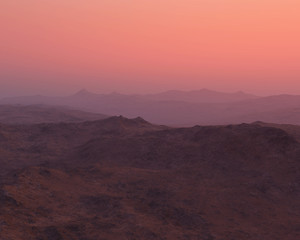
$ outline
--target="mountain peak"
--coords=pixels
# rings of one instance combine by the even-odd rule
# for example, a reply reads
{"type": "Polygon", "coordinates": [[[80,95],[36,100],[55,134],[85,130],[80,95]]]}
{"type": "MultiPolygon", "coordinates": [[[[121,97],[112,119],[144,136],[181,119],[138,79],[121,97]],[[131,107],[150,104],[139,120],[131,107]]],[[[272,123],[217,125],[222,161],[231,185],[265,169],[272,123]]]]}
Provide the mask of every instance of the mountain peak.
{"type": "Polygon", "coordinates": [[[95,93],[92,93],[85,89],[82,89],[80,90],[73,95],[76,96],[81,96],[92,95],[95,93]]]}
{"type": "Polygon", "coordinates": [[[99,124],[100,122],[103,127],[103,125],[112,127],[116,128],[121,127],[122,129],[127,128],[141,128],[139,127],[146,128],[151,126],[153,125],[142,118],[141,117],[133,118],[132,119],[124,117],[125,116],[119,115],[121,116],[113,116],[99,121],[99,124]]]}
{"type": "Polygon", "coordinates": [[[139,116],[133,119],[133,120],[140,123],[150,123],[148,122],[144,119],[141,117],[139,116]]]}

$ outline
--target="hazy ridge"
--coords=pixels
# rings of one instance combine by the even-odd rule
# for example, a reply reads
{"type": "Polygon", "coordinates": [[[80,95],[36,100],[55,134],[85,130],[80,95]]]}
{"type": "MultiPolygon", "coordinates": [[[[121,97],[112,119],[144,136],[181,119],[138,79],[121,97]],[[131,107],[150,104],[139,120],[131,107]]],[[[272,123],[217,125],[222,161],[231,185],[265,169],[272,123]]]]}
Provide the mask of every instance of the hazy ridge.
{"type": "Polygon", "coordinates": [[[189,93],[183,93],[185,101],[176,100],[172,90],[170,100],[162,99],[170,96],[170,92],[158,96],[124,95],[115,93],[106,95],[94,94],[84,90],[71,96],[58,98],[41,96],[3,99],[0,109],[0,233],[4,240],[30,240],[34,239],[57,240],[77,240],[122,239],[150,239],[179,240],[194,239],[217,240],[229,239],[250,240],[262,239],[267,240],[279,239],[294,240],[299,238],[300,154],[300,126],[289,124],[276,124],[276,122],[297,122],[299,97],[287,95],[260,97],[239,93],[231,95],[204,90],[197,92],[197,100],[209,95],[210,99],[205,102],[194,102],[196,93],[192,93],[191,101],[186,100],[189,93]],[[106,116],[108,112],[134,116],[139,113],[145,113],[153,122],[185,124],[181,121],[195,121],[196,126],[180,128],[151,123],[140,117],[129,119],[123,116],[106,116]],[[203,122],[220,124],[230,121],[230,125],[200,126],[203,122]],[[212,101],[225,97],[229,102],[217,103],[212,101]],[[237,122],[253,121],[253,123],[233,124],[237,122]],[[262,122],[261,119],[268,119],[269,123],[262,122]]]}
{"type": "Polygon", "coordinates": [[[180,126],[205,125],[249,123],[257,121],[292,124],[300,124],[300,96],[296,95],[279,95],[264,97],[260,97],[241,92],[233,93],[225,93],[202,89],[202,90],[186,92],[182,91],[170,91],[158,94],[144,95],[127,95],[115,93],[109,94],[97,94],[82,90],[71,96],[61,97],[32,96],[1,99],[0,103],[5,104],[21,104],[25,105],[40,104],[56,106],[58,105],[71,107],[74,109],[108,115],[122,115],[126,117],[132,118],[140,116],[153,123],[160,124],[180,126]]]}

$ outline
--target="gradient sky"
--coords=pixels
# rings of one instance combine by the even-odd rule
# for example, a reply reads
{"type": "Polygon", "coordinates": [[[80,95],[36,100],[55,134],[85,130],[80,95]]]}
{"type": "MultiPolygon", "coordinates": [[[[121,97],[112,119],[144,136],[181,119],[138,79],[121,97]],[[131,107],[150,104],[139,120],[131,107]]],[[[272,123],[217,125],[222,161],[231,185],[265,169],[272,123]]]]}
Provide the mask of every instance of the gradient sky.
{"type": "Polygon", "coordinates": [[[173,89],[188,90],[206,88],[228,92],[242,90],[262,95],[284,93],[300,94],[300,0],[295,0],[0,0],[0,95],[37,94],[67,94],[83,88],[96,92],[104,92],[117,91],[125,93],[142,92],[155,92],[173,89]]]}

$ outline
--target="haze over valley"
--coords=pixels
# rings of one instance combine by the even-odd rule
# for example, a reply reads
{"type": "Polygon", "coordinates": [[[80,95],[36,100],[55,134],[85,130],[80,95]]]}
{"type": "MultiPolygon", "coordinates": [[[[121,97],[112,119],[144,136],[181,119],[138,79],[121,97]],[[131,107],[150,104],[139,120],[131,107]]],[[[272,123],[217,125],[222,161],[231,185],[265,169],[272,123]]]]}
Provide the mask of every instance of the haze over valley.
{"type": "Polygon", "coordinates": [[[0,99],[0,104],[4,105],[17,104],[27,106],[34,105],[57,106],[68,107],[77,110],[110,116],[120,115],[131,118],[142,117],[148,121],[157,124],[176,126],[211,125],[249,123],[259,121],[274,123],[296,124],[300,124],[300,95],[291,95],[285,94],[262,97],[242,92],[226,93],[205,89],[190,91],[169,91],[156,94],[135,94],[129,95],[116,93],[106,94],[96,94],[83,89],[72,95],[63,97],[52,97],[39,95],[20,97],[13,97],[0,99]]]}
{"type": "Polygon", "coordinates": [[[291,0],[93,0],[0,0],[0,240],[300,240],[300,1],[291,0]]]}
{"type": "Polygon", "coordinates": [[[300,126],[291,124],[299,123],[299,96],[285,95],[261,97],[241,92],[225,93],[203,89],[191,92],[171,91],[149,95],[97,94],[82,90],[71,96],[61,97],[34,96],[7,98],[0,100],[0,204],[0,235],[4,240],[59,239],[93,240],[104,239],[240,239],[263,239],[267,240],[280,239],[294,240],[299,237],[300,211],[299,199],[300,193],[300,126]],[[148,122],[145,117],[150,118],[153,123],[148,122]],[[185,125],[190,127],[179,127],[174,125],[185,125]]]}

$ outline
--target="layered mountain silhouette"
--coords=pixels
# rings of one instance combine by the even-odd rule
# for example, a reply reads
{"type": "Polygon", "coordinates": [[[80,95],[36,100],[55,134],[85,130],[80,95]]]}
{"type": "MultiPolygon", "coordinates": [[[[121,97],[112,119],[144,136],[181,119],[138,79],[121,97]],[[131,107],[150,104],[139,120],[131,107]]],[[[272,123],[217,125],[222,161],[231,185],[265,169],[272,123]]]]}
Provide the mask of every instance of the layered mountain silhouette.
{"type": "Polygon", "coordinates": [[[248,94],[241,91],[233,93],[226,93],[214,91],[207,89],[200,89],[202,90],[186,91],[182,91],[176,90],[164,92],[162,93],[145,95],[147,98],[158,101],[181,101],[193,103],[223,103],[241,101],[251,99],[255,99],[259,97],[251,94],[248,94]]]}
{"type": "Polygon", "coordinates": [[[171,91],[158,94],[146,95],[127,95],[115,93],[107,94],[97,94],[82,90],[73,95],[65,97],[30,96],[26,97],[6,98],[1,100],[0,103],[5,104],[20,104],[24,105],[41,104],[55,106],[67,106],[78,110],[109,115],[122,115],[126,117],[133,118],[140,116],[153,123],[177,126],[207,125],[250,123],[254,121],[260,121],[277,123],[296,124],[300,124],[300,116],[299,112],[300,106],[300,96],[294,95],[280,95],[265,97],[260,97],[241,92],[233,93],[224,93],[204,89],[197,91],[186,92],[180,91],[171,91]]]}
{"type": "Polygon", "coordinates": [[[72,109],[64,107],[59,107],[57,106],[53,107],[46,105],[26,105],[28,106],[20,105],[0,105],[0,123],[13,124],[25,124],[44,123],[67,122],[79,122],[97,120],[103,119],[109,117],[103,114],[91,113],[72,109]]]}
{"type": "Polygon", "coordinates": [[[95,121],[72,123],[48,123],[25,125],[0,125],[0,229],[1,239],[13,240],[52,239],[58,240],[141,239],[194,239],[217,240],[226,239],[255,240],[259,239],[270,240],[279,239],[294,240],[300,237],[300,208],[299,204],[300,188],[299,172],[300,168],[300,127],[291,125],[280,125],[257,122],[250,124],[215,126],[196,126],[189,128],[174,128],[151,124],[140,117],[131,119],[120,116],[95,121]]]}

